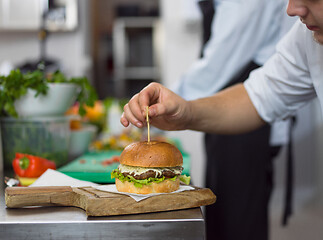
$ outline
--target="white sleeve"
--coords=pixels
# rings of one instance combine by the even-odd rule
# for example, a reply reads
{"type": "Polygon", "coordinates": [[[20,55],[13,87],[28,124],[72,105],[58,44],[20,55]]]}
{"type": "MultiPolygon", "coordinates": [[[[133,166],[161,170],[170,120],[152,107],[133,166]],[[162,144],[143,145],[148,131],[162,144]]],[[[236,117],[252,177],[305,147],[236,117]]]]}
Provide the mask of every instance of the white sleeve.
{"type": "Polygon", "coordinates": [[[250,98],[256,109],[263,120],[267,122],[271,122],[284,119],[295,113],[295,111],[304,105],[310,100],[316,97],[316,93],[308,71],[307,58],[305,51],[305,33],[299,21],[297,21],[291,30],[281,41],[277,46],[277,51],[262,68],[257,69],[251,73],[249,79],[244,84],[250,98]]]}
{"type": "Polygon", "coordinates": [[[209,96],[214,94],[227,85],[232,78],[247,64],[252,61],[259,50],[267,39],[271,38],[272,49],[268,55],[267,60],[274,52],[274,47],[278,39],[280,28],[279,21],[281,20],[280,15],[276,10],[284,6],[283,2],[277,0],[273,1],[269,4],[266,0],[233,0],[229,1],[217,1],[215,18],[213,19],[212,30],[212,36],[205,48],[203,57],[194,63],[189,70],[171,89],[188,100],[209,96]]]}

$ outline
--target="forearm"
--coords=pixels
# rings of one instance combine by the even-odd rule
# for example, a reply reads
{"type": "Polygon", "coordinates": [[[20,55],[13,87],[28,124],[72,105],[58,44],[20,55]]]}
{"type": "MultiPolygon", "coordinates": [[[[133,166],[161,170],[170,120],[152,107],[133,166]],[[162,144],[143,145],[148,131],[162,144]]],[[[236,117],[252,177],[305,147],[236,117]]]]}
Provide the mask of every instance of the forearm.
{"type": "Polygon", "coordinates": [[[244,84],[239,84],[220,92],[212,97],[204,98],[192,101],[189,102],[189,107],[190,121],[187,126],[188,129],[212,133],[225,134],[235,134],[244,133],[256,129],[265,124],[265,122],[261,119],[253,105],[243,85],[244,84]]]}

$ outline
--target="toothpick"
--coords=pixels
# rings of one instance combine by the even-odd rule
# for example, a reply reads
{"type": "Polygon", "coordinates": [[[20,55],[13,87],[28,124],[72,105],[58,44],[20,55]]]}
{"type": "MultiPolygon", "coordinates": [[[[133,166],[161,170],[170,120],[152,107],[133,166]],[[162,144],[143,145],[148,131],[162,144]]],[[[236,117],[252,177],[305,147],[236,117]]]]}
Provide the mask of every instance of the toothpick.
{"type": "Polygon", "coordinates": [[[150,131],[149,118],[148,112],[149,114],[149,108],[150,107],[146,106],[146,119],[147,123],[148,135],[148,142],[150,142],[150,131]]]}

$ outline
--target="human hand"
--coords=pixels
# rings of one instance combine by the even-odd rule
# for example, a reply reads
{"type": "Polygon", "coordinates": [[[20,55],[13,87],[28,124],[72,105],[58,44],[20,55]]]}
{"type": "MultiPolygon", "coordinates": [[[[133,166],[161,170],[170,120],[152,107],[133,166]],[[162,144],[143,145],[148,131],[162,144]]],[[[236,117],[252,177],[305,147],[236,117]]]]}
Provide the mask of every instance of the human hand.
{"type": "Polygon", "coordinates": [[[120,121],[123,126],[127,127],[130,123],[140,128],[146,125],[146,107],[149,106],[149,116],[150,124],[160,129],[165,130],[182,130],[186,129],[186,127],[190,120],[190,110],[189,103],[179,96],[174,93],[170,90],[158,83],[151,83],[137,94],[133,96],[129,102],[124,106],[124,111],[121,117],[120,121]]]}

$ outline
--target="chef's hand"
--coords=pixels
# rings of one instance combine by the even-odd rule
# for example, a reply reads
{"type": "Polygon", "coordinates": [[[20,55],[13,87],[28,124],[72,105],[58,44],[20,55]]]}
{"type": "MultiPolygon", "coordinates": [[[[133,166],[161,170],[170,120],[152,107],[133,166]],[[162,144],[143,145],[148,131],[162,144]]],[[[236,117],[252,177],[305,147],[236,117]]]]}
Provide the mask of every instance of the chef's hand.
{"type": "Polygon", "coordinates": [[[190,108],[189,103],[179,96],[174,93],[170,90],[158,83],[151,83],[137,94],[133,96],[129,102],[125,105],[123,113],[120,120],[123,126],[127,127],[130,123],[140,128],[146,125],[146,107],[149,106],[149,116],[150,124],[160,129],[165,130],[181,130],[185,129],[190,120],[190,108]]]}

